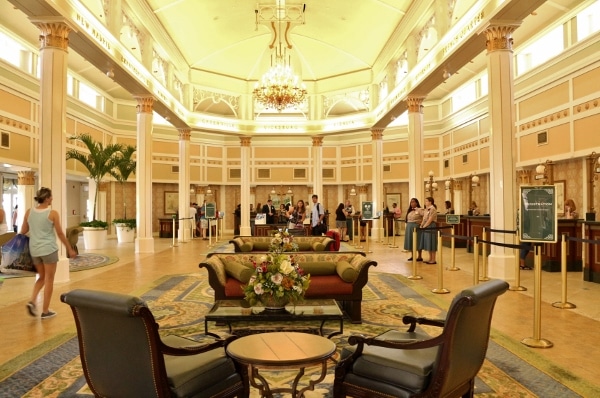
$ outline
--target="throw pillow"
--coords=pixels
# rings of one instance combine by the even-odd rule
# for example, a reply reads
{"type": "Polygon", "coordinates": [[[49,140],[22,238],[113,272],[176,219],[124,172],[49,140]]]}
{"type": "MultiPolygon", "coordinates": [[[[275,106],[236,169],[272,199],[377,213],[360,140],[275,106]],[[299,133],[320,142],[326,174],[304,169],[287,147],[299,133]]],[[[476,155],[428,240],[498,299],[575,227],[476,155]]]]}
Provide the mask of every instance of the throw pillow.
{"type": "Polygon", "coordinates": [[[226,261],[225,264],[225,270],[227,275],[234,278],[242,283],[246,284],[254,273],[254,268],[251,264],[247,265],[236,261],[226,261]]]}
{"type": "Polygon", "coordinates": [[[336,267],[336,271],[340,278],[346,282],[350,283],[354,283],[358,277],[359,273],[351,264],[345,261],[338,261],[336,267]]]}

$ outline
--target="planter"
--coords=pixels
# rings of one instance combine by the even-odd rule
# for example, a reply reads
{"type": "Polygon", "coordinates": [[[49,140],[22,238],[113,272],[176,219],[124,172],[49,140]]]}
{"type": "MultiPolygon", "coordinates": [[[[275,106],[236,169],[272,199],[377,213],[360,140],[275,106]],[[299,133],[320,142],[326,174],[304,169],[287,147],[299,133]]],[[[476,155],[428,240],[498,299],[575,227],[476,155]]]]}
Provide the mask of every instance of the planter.
{"type": "Polygon", "coordinates": [[[130,243],[134,242],[135,236],[135,228],[132,228],[125,224],[119,224],[118,222],[115,226],[117,234],[117,238],[119,243],[130,243]]]}
{"type": "Polygon", "coordinates": [[[279,312],[285,311],[285,306],[289,303],[289,299],[285,297],[276,297],[269,295],[263,295],[260,300],[262,305],[264,306],[266,311],[270,311],[279,312]]]}
{"type": "Polygon", "coordinates": [[[107,238],[107,232],[106,228],[87,227],[83,227],[83,234],[85,249],[90,250],[103,249],[105,246],[107,238]]]}

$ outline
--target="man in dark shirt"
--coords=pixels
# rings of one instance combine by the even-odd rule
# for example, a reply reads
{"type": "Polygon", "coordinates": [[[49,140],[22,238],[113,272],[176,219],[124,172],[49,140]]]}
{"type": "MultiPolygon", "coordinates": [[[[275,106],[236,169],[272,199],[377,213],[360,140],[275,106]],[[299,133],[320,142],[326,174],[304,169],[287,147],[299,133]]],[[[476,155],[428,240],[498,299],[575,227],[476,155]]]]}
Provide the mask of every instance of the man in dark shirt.
{"type": "Polygon", "coordinates": [[[266,214],[266,224],[275,224],[275,208],[272,203],[272,202],[271,198],[266,202],[268,203],[263,206],[262,212],[266,214]]]}

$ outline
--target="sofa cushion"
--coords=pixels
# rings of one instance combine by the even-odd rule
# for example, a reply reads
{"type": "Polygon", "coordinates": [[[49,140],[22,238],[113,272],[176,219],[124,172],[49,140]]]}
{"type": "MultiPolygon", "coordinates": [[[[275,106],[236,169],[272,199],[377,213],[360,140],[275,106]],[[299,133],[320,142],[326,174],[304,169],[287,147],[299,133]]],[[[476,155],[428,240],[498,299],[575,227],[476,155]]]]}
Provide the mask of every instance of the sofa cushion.
{"type": "Polygon", "coordinates": [[[239,245],[241,251],[244,252],[249,252],[253,250],[253,243],[251,242],[244,242],[243,244],[239,245]]]}
{"type": "Polygon", "coordinates": [[[253,246],[252,250],[255,251],[268,251],[270,247],[270,241],[268,242],[253,242],[253,246]]]}
{"type": "Polygon", "coordinates": [[[313,243],[312,247],[313,251],[324,251],[325,249],[325,244],[322,242],[324,241],[321,241],[313,243]]]}
{"type": "Polygon", "coordinates": [[[336,263],[328,261],[301,261],[299,264],[302,269],[304,270],[305,274],[310,274],[311,276],[326,275],[334,275],[336,272],[336,263]]]}
{"type": "Polygon", "coordinates": [[[349,295],[353,293],[353,284],[344,282],[335,272],[333,275],[324,275],[316,277],[311,276],[310,285],[306,292],[305,297],[309,298],[314,297],[332,297],[338,295],[349,295]]]}
{"type": "Polygon", "coordinates": [[[296,242],[298,246],[298,250],[301,251],[308,251],[312,250],[312,246],[313,247],[310,242],[296,242]]]}
{"type": "Polygon", "coordinates": [[[340,278],[345,282],[354,283],[358,277],[359,273],[349,262],[345,261],[338,261],[336,265],[336,271],[340,278]]]}
{"type": "Polygon", "coordinates": [[[224,287],[224,292],[226,297],[232,299],[239,299],[244,298],[243,286],[244,288],[245,284],[232,277],[228,277],[224,287]]]}
{"type": "MultiPolygon", "coordinates": [[[[429,380],[438,351],[438,347],[434,347],[416,350],[391,349],[366,345],[361,356],[353,363],[353,374],[408,389],[416,393],[421,391],[429,385],[429,380]]],[[[400,342],[408,342],[430,338],[425,334],[389,331],[377,337],[377,340],[388,340],[400,342]]],[[[341,358],[345,358],[353,352],[356,347],[352,346],[342,349],[341,358]]]]}
{"type": "Polygon", "coordinates": [[[244,264],[240,262],[234,261],[225,261],[225,270],[227,274],[232,277],[245,284],[249,281],[250,277],[254,274],[254,268],[252,264],[244,264]]]}

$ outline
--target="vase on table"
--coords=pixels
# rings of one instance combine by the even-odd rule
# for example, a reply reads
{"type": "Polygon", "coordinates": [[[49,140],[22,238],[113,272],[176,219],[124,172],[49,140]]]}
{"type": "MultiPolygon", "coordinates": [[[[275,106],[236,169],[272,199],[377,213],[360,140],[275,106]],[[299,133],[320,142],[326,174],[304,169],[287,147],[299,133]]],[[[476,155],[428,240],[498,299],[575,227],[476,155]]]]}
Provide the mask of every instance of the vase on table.
{"type": "Polygon", "coordinates": [[[285,311],[285,306],[289,303],[289,299],[286,297],[278,297],[270,295],[263,295],[260,300],[261,304],[265,307],[265,310],[270,311],[285,311]]]}

